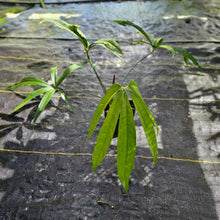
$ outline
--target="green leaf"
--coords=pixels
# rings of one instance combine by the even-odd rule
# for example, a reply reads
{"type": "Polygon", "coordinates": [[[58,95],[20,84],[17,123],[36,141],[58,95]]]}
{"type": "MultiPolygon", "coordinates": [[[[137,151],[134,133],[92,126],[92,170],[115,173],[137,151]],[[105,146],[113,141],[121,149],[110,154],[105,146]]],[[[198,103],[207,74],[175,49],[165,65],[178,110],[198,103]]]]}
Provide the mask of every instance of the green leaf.
{"type": "Polygon", "coordinates": [[[129,21],[121,20],[115,20],[113,21],[121,25],[125,26],[130,25],[128,26],[132,26],[137,29],[140,33],[141,34],[147,39],[149,43],[153,46],[154,42],[154,40],[152,36],[148,33],[144,31],[141,27],[129,21]]]}
{"type": "Polygon", "coordinates": [[[156,165],[157,161],[157,157],[158,153],[156,135],[154,129],[154,127],[152,121],[152,116],[149,115],[149,110],[144,102],[142,97],[140,97],[138,93],[135,92],[129,84],[129,88],[132,90],[129,90],[129,92],[133,101],[138,114],[141,122],[144,129],[145,133],[149,146],[154,161],[154,165],[156,165]]]}
{"type": "Polygon", "coordinates": [[[51,76],[52,82],[54,86],[56,85],[57,77],[57,68],[59,67],[54,67],[52,68],[51,69],[51,76]]]}
{"type": "Polygon", "coordinates": [[[46,92],[41,101],[36,112],[33,123],[35,124],[35,123],[37,119],[40,115],[48,103],[52,97],[56,90],[54,89],[49,90],[48,92],[46,92]]]}
{"type": "Polygon", "coordinates": [[[163,38],[155,38],[154,41],[153,48],[156,49],[162,44],[163,40],[163,38]]]}
{"type": "Polygon", "coordinates": [[[141,44],[139,45],[146,44],[150,44],[148,42],[142,41],[133,41],[129,43],[132,45],[141,44]]]}
{"type": "Polygon", "coordinates": [[[60,93],[61,97],[69,106],[74,113],[75,113],[75,110],[72,105],[65,93],[63,91],[59,90],[58,92],[60,93]]]}
{"type": "Polygon", "coordinates": [[[188,65],[188,59],[190,59],[193,63],[196,67],[197,66],[200,71],[203,72],[203,69],[202,68],[194,57],[187,51],[180,48],[176,48],[174,47],[175,52],[177,52],[181,54],[184,58],[186,65],[188,65]]]}
{"type": "Polygon", "coordinates": [[[107,49],[117,56],[120,57],[120,55],[124,55],[119,46],[117,42],[113,39],[101,39],[94,42],[94,43],[90,45],[90,49],[95,45],[99,45],[107,49]]]}
{"type": "Polygon", "coordinates": [[[160,45],[159,48],[163,48],[169,50],[172,54],[174,58],[175,55],[175,51],[173,47],[165,45],[160,45]]]}
{"type": "Polygon", "coordinates": [[[79,26],[77,25],[72,25],[68,23],[63,20],[59,19],[45,19],[41,21],[41,23],[46,22],[50,22],[54,24],[56,26],[60,28],[69,32],[77,37],[81,41],[85,48],[88,48],[89,44],[89,43],[86,38],[84,34],[79,30],[78,29],[79,26]]]}
{"type": "Polygon", "coordinates": [[[61,29],[65,30],[71,33],[72,35],[73,33],[68,27],[69,24],[65,22],[65,25],[61,24],[61,22],[64,23],[62,20],[58,19],[53,19],[47,18],[49,19],[44,19],[40,22],[42,23],[47,22],[53,23],[53,24],[61,29]]]}
{"type": "Polygon", "coordinates": [[[91,122],[87,139],[92,135],[99,120],[107,105],[111,102],[113,98],[116,94],[122,87],[118,84],[113,84],[107,91],[104,97],[103,97],[98,105],[91,122]]]}
{"type": "Polygon", "coordinates": [[[48,87],[44,87],[40,89],[34,91],[21,102],[13,111],[14,112],[20,109],[21,108],[31,100],[37,96],[38,96],[50,90],[51,89],[53,88],[49,86],[48,87]]]}
{"type": "Polygon", "coordinates": [[[129,182],[129,178],[133,168],[135,160],[136,146],[136,135],[135,124],[132,110],[126,92],[123,92],[122,100],[121,104],[121,108],[119,124],[118,136],[117,153],[117,165],[118,175],[121,182],[126,191],[128,191],[129,182]]]}
{"type": "Polygon", "coordinates": [[[13,89],[19,87],[30,85],[36,85],[46,87],[50,85],[46,82],[42,80],[36,78],[30,77],[28,77],[21,80],[21,81],[14,84],[8,87],[8,88],[13,89]]]}
{"type": "Polygon", "coordinates": [[[93,171],[95,171],[98,165],[101,163],[105,156],[107,152],[114,134],[120,111],[121,106],[122,92],[121,90],[117,95],[110,107],[110,108],[102,126],[99,132],[97,139],[96,145],[93,153],[92,160],[93,167],[93,171]]]}
{"type": "Polygon", "coordinates": [[[141,99],[143,104],[145,104],[145,108],[152,122],[157,129],[157,133],[159,133],[159,129],[155,120],[153,116],[145,103],[143,99],[139,89],[135,81],[133,79],[129,84],[129,88],[135,92],[141,99]]]}
{"type": "Polygon", "coordinates": [[[184,60],[186,64],[187,66],[188,64],[188,59],[189,61],[188,57],[185,57],[184,55],[184,60]]]}
{"type": "Polygon", "coordinates": [[[55,87],[58,87],[63,81],[66,77],[76,69],[81,67],[85,65],[87,62],[81,62],[83,63],[75,64],[74,64],[70,66],[65,70],[63,72],[60,76],[58,80],[56,82],[55,87]]]}
{"type": "Polygon", "coordinates": [[[177,52],[183,56],[184,58],[184,62],[185,60],[186,65],[188,65],[188,60],[191,60],[195,66],[197,66],[198,69],[202,72],[203,72],[203,69],[202,68],[194,57],[187,51],[180,48],[172,47],[164,45],[161,45],[158,47],[166,49],[172,52],[173,56],[175,55],[175,52],[177,52]]]}
{"type": "Polygon", "coordinates": [[[6,24],[7,24],[7,21],[4,19],[6,18],[0,17],[0,22],[2,22],[6,24]]]}
{"type": "Polygon", "coordinates": [[[87,50],[89,46],[89,43],[85,36],[78,28],[80,26],[76,25],[69,25],[68,27],[75,35],[76,36],[77,36],[82,43],[87,50]]]}

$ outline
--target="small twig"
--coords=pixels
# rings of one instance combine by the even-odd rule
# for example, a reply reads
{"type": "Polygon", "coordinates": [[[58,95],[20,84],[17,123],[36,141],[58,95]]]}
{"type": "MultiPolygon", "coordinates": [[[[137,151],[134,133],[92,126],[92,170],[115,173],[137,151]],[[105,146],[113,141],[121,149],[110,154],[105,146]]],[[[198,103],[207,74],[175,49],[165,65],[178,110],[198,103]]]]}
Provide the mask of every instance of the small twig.
{"type": "Polygon", "coordinates": [[[102,206],[106,205],[112,208],[113,210],[114,208],[115,207],[106,202],[99,200],[101,201],[97,201],[98,206],[99,205],[103,205],[102,206]]]}

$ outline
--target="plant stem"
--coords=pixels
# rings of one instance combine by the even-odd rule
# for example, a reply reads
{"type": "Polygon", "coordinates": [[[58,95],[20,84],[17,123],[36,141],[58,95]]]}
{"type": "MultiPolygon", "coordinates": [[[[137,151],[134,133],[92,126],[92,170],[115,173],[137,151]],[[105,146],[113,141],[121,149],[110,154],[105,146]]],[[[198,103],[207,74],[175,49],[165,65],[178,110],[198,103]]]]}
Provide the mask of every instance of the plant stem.
{"type": "Polygon", "coordinates": [[[40,0],[41,6],[41,7],[45,9],[46,8],[44,2],[44,0],[40,0]]]}
{"type": "Polygon", "coordinates": [[[126,80],[128,76],[136,66],[149,56],[154,52],[154,48],[152,51],[144,56],[133,65],[126,74],[121,83],[121,87],[125,81],[126,80]]]}
{"type": "Polygon", "coordinates": [[[94,66],[90,57],[87,49],[85,49],[87,57],[89,61],[90,65],[94,72],[101,86],[104,93],[104,95],[107,91],[103,83],[102,83],[101,79],[96,70],[94,66]]]}

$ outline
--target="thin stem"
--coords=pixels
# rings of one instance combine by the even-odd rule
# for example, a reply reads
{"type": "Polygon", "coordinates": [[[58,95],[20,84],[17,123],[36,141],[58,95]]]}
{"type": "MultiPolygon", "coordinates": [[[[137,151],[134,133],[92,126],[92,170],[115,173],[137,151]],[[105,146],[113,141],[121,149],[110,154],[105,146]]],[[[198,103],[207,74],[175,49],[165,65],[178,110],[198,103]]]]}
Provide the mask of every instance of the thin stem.
{"type": "Polygon", "coordinates": [[[104,95],[107,91],[104,85],[101,80],[101,79],[96,70],[89,55],[87,48],[85,51],[86,51],[86,54],[89,61],[90,65],[94,72],[101,86],[104,93],[104,95]]]}
{"type": "Polygon", "coordinates": [[[154,48],[149,54],[147,54],[135,63],[129,70],[126,74],[121,83],[121,87],[125,81],[126,80],[128,76],[136,66],[149,56],[154,52],[154,48]]]}
{"type": "Polygon", "coordinates": [[[41,7],[45,9],[46,8],[44,2],[44,0],[40,0],[41,6],[41,7]]]}

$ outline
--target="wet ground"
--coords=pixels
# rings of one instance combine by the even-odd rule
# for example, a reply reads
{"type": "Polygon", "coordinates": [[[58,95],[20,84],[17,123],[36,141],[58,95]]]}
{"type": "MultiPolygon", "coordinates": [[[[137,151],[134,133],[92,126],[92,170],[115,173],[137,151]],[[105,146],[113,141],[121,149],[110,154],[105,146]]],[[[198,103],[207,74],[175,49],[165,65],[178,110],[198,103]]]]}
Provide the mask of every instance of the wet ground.
{"type": "MultiPolygon", "coordinates": [[[[220,15],[220,1],[212,1],[178,1],[112,2],[54,5],[47,5],[47,9],[43,9],[36,5],[17,14],[9,13],[6,18],[7,24],[1,24],[0,55],[0,143],[1,147],[0,158],[0,219],[157,219],[205,219],[220,219],[220,82],[220,15]],[[204,69],[202,74],[194,66],[184,67],[181,57],[177,56],[173,60],[170,53],[162,50],[157,52],[141,64],[133,71],[128,80],[134,79],[138,84],[142,93],[160,128],[158,139],[159,145],[159,158],[157,166],[153,168],[152,159],[137,157],[131,177],[129,193],[125,196],[117,176],[115,157],[108,156],[93,174],[92,170],[91,155],[87,154],[93,152],[97,133],[86,143],[86,137],[91,118],[99,100],[92,96],[75,93],[72,89],[102,95],[95,77],[88,67],[80,68],[63,83],[76,110],[76,114],[72,113],[59,97],[54,97],[46,110],[38,121],[34,131],[31,121],[39,100],[37,99],[16,115],[9,115],[13,109],[33,88],[20,88],[17,93],[9,93],[7,86],[27,76],[32,76],[48,80],[50,76],[50,68],[58,65],[60,71],[72,63],[84,60],[85,56],[79,43],[49,23],[39,24],[40,20],[46,17],[62,18],[70,23],[79,24],[91,42],[99,38],[113,37],[118,41],[125,54],[126,64],[101,48],[96,47],[93,53],[93,60],[99,63],[98,69],[107,86],[111,85],[113,73],[116,75],[116,82],[120,82],[125,71],[139,58],[150,49],[143,45],[132,46],[127,43],[139,37],[134,29],[121,27],[111,21],[115,19],[128,19],[140,25],[156,37],[164,37],[164,44],[181,47],[192,53],[198,60],[204,69]]],[[[137,156],[150,156],[150,152],[137,116],[136,115],[137,143],[137,156]]],[[[114,139],[108,153],[112,154],[116,153],[116,139],[114,139]]]]}

